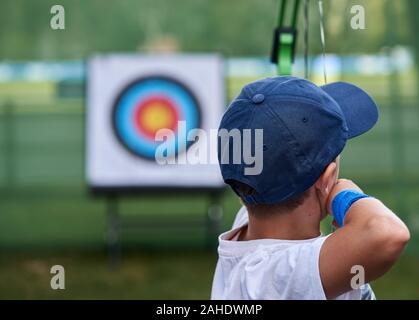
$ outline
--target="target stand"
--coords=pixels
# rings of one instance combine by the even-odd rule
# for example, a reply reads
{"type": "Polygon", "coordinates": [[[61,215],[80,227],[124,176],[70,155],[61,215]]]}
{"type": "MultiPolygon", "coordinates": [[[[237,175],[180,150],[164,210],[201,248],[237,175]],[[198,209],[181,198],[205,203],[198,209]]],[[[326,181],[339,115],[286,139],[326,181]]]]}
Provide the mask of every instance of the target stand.
{"type": "MultiPolygon", "coordinates": [[[[189,196],[193,194],[201,195],[204,194],[207,201],[207,205],[204,211],[199,214],[194,212],[193,214],[174,215],[166,212],[154,212],[150,214],[139,212],[135,215],[124,216],[119,202],[124,198],[134,195],[141,198],[139,195],[138,190],[131,194],[109,193],[106,197],[106,208],[107,224],[106,243],[110,268],[115,269],[119,266],[121,258],[121,235],[125,232],[149,232],[156,231],[161,232],[167,230],[171,232],[185,232],[200,229],[205,229],[205,240],[202,246],[207,249],[214,249],[217,244],[217,236],[220,234],[223,215],[223,209],[221,202],[223,192],[220,190],[184,190],[184,192],[179,192],[179,190],[172,190],[166,189],[163,195],[180,197],[189,196]]],[[[149,190],[144,190],[143,196],[150,197],[161,198],[161,191],[155,193],[149,190]]]]}
{"type": "Polygon", "coordinates": [[[222,216],[221,197],[224,185],[216,159],[195,162],[189,161],[189,151],[204,150],[206,155],[213,155],[218,143],[208,138],[208,133],[217,128],[225,109],[225,95],[224,72],[221,58],[216,55],[185,55],[163,56],[121,55],[106,55],[92,58],[88,62],[86,148],[86,174],[88,187],[94,194],[106,197],[106,211],[108,224],[107,243],[112,267],[118,263],[122,233],[132,230],[182,230],[190,228],[205,228],[207,247],[212,245],[219,230],[222,216]],[[208,200],[208,207],[201,213],[176,215],[165,212],[154,213],[140,212],[135,216],[123,214],[120,200],[125,196],[155,197],[157,203],[160,197],[175,196],[180,198],[188,196],[192,193],[204,195],[208,200]],[[162,131],[168,133],[163,140],[158,138],[162,131]],[[189,139],[191,134],[196,135],[197,139],[189,139]],[[160,162],[162,158],[171,162],[160,162]]]}

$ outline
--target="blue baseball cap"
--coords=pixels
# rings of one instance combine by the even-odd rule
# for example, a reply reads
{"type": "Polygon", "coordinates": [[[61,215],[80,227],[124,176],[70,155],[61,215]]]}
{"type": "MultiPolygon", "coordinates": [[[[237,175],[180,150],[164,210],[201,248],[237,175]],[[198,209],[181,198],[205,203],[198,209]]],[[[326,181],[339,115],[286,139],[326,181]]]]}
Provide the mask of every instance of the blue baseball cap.
{"type": "MultiPolygon", "coordinates": [[[[288,76],[263,79],[246,85],[225,111],[218,131],[242,133],[242,137],[247,128],[252,132],[258,129],[263,129],[262,168],[258,174],[247,174],[245,169],[250,166],[243,161],[232,161],[232,152],[239,150],[231,136],[218,144],[218,158],[223,178],[247,204],[274,204],[288,199],[305,191],[314,184],[326,168],[342,151],[348,139],[358,136],[372,128],[378,120],[378,109],[372,98],[364,91],[355,85],[343,82],[335,82],[320,87],[307,80],[288,76]],[[241,194],[235,187],[235,180],[252,188],[252,193],[241,194]]],[[[243,148],[250,147],[246,152],[255,155],[256,147],[255,134],[251,144],[247,146],[243,143],[243,148]]]]}

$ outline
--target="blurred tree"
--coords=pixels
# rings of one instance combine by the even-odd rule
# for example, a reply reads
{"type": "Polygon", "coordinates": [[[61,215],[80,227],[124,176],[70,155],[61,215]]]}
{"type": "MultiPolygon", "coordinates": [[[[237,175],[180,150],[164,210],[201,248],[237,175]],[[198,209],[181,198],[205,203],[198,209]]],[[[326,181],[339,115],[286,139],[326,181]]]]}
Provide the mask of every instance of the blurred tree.
{"type": "MultiPolygon", "coordinates": [[[[217,51],[227,55],[269,55],[273,29],[276,19],[278,0],[272,0],[128,0],[59,0],[65,8],[66,18],[66,29],[59,31],[51,30],[49,22],[51,17],[50,8],[57,2],[53,0],[2,0],[0,6],[0,59],[18,60],[23,59],[80,59],[96,52],[127,51],[143,50],[160,39],[172,39],[182,51],[217,51]]],[[[384,26],[389,22],[385,20],[384,11],[385,0],[350,0],[340,1],[324,0],[326,19],[327,51],[342,54],[376,52],[382,47],[386,36],[384,26]],[[357,31],[350,29],[350,7],[355,4],[365,5],[367,17],[367,29],[357,31]]],[[[402,25],[398,28],[397,37],[398,44],[409,44],[408,30],[417,30],[419,20],[415,17],[419,4],[417,0],[395,1],[395,15],[409,15],[410,19],[398,19],[402,25]],[[409,7],[406,11],[406,1],[409,7]],[[406,20],[411,21],[408,26],[406,20]]],[[[310,0],[310,53],[320,52],[319,39],[319,17],[317,0],[310,0]]],[[[298,45],[301,53],[303,17],[301,12],[300,17],[300,35],[298,45]]],[[[416,49],[419,41],[414,35],[411,40],[416,49]]]]}
{"type": "Polygon", "coordinates": [[[407,0],[407,9],[408,7],[407,13],[408,17],[409,33],[411,42],[415,57],[416,69],[418,89],[417,92],[419,95],[419,38],[417,34],[419,27],[419,19],[418,15],[419,11],[419,1],[415,0],[407,0]]]}

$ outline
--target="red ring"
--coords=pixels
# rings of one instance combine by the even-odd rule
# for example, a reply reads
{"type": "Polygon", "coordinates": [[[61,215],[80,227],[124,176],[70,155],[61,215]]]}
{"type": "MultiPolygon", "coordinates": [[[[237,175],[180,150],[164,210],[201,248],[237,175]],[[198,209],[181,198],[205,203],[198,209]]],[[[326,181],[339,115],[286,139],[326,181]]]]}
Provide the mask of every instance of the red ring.
{"type": "Polygon", "coordinates": [[[162,96],[150,96],[145,99],[140,101],[135,108],[133,121],[136,128],[139,134],[145,138],[155,141],[155,135],[157,131],[151,131],[147,129],[142,126],[139,120],[141,118],[141,114],[148,108],[152,108],[152,104],[156,103],[160,103],[166,106],[170,112],[173,120],[172,119],[170,126],[166,128],[176,132],[177,130],[178,122],[179,118],[178,109],[176,105],[172,101],[166,97],[162,96]]]}

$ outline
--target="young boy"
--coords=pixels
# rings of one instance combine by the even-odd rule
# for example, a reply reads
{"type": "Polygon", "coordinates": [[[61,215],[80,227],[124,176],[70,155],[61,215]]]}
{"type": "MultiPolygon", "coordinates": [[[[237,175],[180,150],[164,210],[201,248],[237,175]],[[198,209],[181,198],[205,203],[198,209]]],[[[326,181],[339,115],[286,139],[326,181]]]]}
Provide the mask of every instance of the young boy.
{"type": "Polygon", "coordinates": [[[370,96],[358,87],[347,83],[339,82],[319,87],[309,81],[293,77],[274,77],[255,82],[244,87],[240,94],[231,104],[221,120],[220,129],[238,131],[245,137],[244,130],[263,130],[263,148],[257,148],[258,141],[240,141],[244,153],[261,157],[263,166],[259,174],[246,174],[247,161],[228,161],[238,149],[230,138],[223,141],[219,147],[220,167],[224,180],[240,198],[244,205],[238,213],[231,230],[220,235],[218,252],[219,256],[212,287],[212,299],[376,299],[368,283],[385,274],[400,256],[410,237],[407,227],[393,212],[377,199],[364,194],[356,184],[348,180],[338,179],[339,169],[339,156],[348,140],[372,129],[378,118],[378,109],[370,96]],[[321,236],[320,223],[327,213],[332,213],[337,230],[327,236],[321,236]]]}

